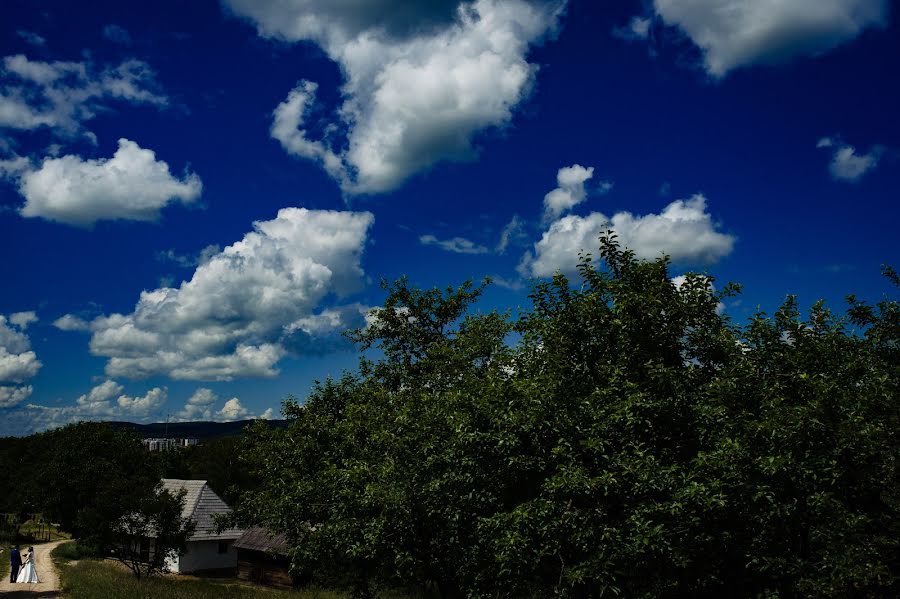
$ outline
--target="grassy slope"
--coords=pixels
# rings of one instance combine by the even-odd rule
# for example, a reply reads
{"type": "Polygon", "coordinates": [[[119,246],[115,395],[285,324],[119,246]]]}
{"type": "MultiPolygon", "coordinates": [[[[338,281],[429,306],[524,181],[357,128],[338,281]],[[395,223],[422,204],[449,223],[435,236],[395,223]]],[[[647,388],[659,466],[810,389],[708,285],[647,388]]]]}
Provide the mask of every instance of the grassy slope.
{"type": "Polygon", "coordinates": [[[66,597],[73,599],[118,599],[124,597],[134,599],[285,599],[289,597],[297,599],[346,599],[346,595],[327,591],[307,590],[291,593],[272,590],[262,587],[240,584],[233,580],[211,579],[195,579],[172,577],[156,577],[139,581],[129,572],[109,563],[87,559],[72,565],[67,561],[75,556],[73,544],[67,544],[52,553],[59,568],[62,587],[66,597]]]}

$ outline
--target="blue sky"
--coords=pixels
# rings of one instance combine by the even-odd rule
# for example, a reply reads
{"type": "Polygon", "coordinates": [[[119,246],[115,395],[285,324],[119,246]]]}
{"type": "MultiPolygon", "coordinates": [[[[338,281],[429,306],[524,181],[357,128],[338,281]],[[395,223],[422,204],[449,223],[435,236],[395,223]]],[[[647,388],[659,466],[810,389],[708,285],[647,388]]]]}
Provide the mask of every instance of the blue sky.
{"type": "Polygon", "coordinates": [[[19,435],[80,419],[164,420],[272,417],[287,394],[306,395],[312,382],[354,366],[357,356],[338,336],[343,328],[365,325],[365,313],[384,299],[377,281],[407,275],[419,286],[456,284],[468,278],[495,277],[479,308],[527,307],[528,280],[573,268],[578,249],[590,249],[607,222],[640,256],[673,255],[676,274],[693,269],[745,285],[741,299],[726,306],[729,316],[744,321],[758,306],[771,312],[791,292],[806,305],[822,297],[838,308],[848,292],[876,301],[891,290],[878,274],[881,263],[899,263],[895,238],[900,155],[900,32],[887,0],[787,0],[772,8],[751,0],[665,0],[605,3],[584,0],[294,1],[214,0],[157,3],[14,1],[4,3],[0,36],[0,435],[19,435]]]}

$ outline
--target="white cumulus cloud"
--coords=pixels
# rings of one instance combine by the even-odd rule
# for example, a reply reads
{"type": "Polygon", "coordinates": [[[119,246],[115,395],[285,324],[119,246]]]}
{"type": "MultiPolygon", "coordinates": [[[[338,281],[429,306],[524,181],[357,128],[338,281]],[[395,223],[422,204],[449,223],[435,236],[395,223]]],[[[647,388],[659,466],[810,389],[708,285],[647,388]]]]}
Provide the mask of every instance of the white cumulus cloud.
{"type": "Polygon", "coordinates": [[[828,166],[830,173],[835,180],[854,182],[858,180],[864,175],[877,167],[884,150],[881,146],[874,146],[866,154],[859,154],[855,147],[842,142],[840,138],[824,137],[817,142],[817,148],[826,148],[832,150],[832,158],[828,166]]]}
{"type": "Polygon", "coordinates": [[[30,340],[24,331],[31,319],[25,315],[33,315],[33,313],[17,313],[8,318],[0,314],[0,389],[0,407],[10,407],[19,403],[32,394],[32,386],[22,384],[35,376],[43,365],[31,347],[30,340]]]}
{"type": "Polygon", "coordinates": [[[218,396],[210,389],[201,387],[197,389],[187,401],[182,409],[176,416],[179,420],[186,421],[194,421],[201,420],[208,421],[212,419],[212,405],[218,401],[218,396]]]}
{"type": "Polygon", "coordinates": [[[546,194],[544,198],[544,219],[548,222],[554,220],[564,213],[570,210],[585,200],[587,196],[585,183],[593,177],[593,167],[586,168],[576,164],[569,167],[560,168],[557,175],[558,187],[546,194]]]}
{"type": "Polygon", "coordinates": [[[0,345],[0,381],[17,383],[21,383],[35,376],[43,364],[38,360],[34,351],[27,351],[20,353],[11,353],[5,348],[0,345]]]}
{"type": "Polygon", "coordinates": [[[0,128],[31,130],[46,127],[59,136],[70,138],[81,134],[94,141],[93,133],[84,130],[84,124],[98,113],[110,108],[113,101],[135,104],[146,104],[162,107],[168,106],[168,99],[159,89],[154,72],[146,63],[136,60],[127,60],[115,66],[96,67],[92,62],[53,61],[49,62],[33,60],[22,54],[5,56],[0,74],[0,128]]]}
{"type": "Polygon", "coordinates": [[[250,417],[250,412],[241,404],[239,399],[235,397],[228,400],[223,407],[223,408],[216,413],[219,420],[228,422],[245,419],[250,417]]]}
{"type": "MultiPolygon", "coordinates": [[[[33,387],[30,385],[17,386],[11,385],[0,385],[0,409],[6,409],[14,407],[20,404],[28,398],[33,393],[33,387]]],[[[1,432],[0,436],[5,436],[1,432]]]]}
{"type": "Polygon", "coordinates": [[[123,413],[133,417],[144,418],[159,410],[165,402],[167,397],[167,388],[156,387],[146,392],[143,396],[135,397],[124,395],[119,396],[116,401],[118,406],[123,413]]]}
{"type": "Polygon", "coordinates": [[[541,277],[550,276],[557,271],[572,273],[576,271],[579,252],[597,253],[599,236],[609,228],[616,232],[621,246],[633,250],[639,258],[654,259],[668,253],[675,262],[698,264],[713,263],[732,252],[735,240],[734,236],[721,232],[706,209],[706,198],[698,194],[687,200],[677,200],[669,204],[658,214],[635,215],[624,211],[615,213],[610,217],[598,212],[585,216],[569,215],[554,221],[529,253],[524,256],[519,268],[521,275],[541,277]]]}
{"type": "Polygon", "coordinates": [[[124,420],[147,422],[159,416],[158,412],[165,402],[167,395],[167,388],[154,387],[141,396],[130,396],[123,393],[124,389],[122,385],[112,380],[107,380],[77,398],[75,404],[58,407],[33,404],[21,404],[33,393],[30,386],[11,389],[0,386],[0,408],[9,407],[0,420],[0,437],[8,435],[27,435],[85,420],[124,420]],[[9,404],[4,407],[4,402],[9,397],[9,404]]]}
{"type": "Polygon", "coordinates": [[[77,316],[70,314],[66,314],[52,322],[53,326],[64,331],[90,331],[90,323],[87,321],[77,316]]]}
{"type": "Polygon", "coordinates": [[[23,312],[12,313],[9,318],[9,322],[18,327],[24,331],[31,324],[39,320],[35,311],[21,311],[23,312]]]}
{"type": "Polygon", "coordinates": [[[658,17],[667,25],[680,28],[702,52],[705,70],[713,77],[722,77],[733,69],[754,64],[768,64],[784,62],[799,56],[817,56],[855,38],[867,28],[886,26],[890,3],[886,0],[654,0],[653,7],[658,17]]]}
{"type": "Polygon", "coordinates": [[[37,217],[77,226],[87,227],[99,220],[127,220],[150,221],[157,219],[161,209],[171,202],[191,203],[200,196],[202,189],[201,179],[195,174],[187,172],[182,179],[172,176],[167,163],[156,159],[155,152],[140,147],[137,143],[123,138],[118,141],[118,149],[110,159],[85,160],[74,155],[45,159],[40,167],[26,170],[18,175],[19,191],[26,201],[19,213],[26,217],[37,217]]]}
{"type": "Polygon", "coordinates": [[[309,123],[316,92],[316,83],[301,81],[275,111],[271,133],[289,153],[319,162],[348,194],[382,193],[396,188],[409,177],[443,160],[470,160],[477,152],[472,139],[480,131],[509,124],[516,106],[530,94],[537,67],[526,60],[529,49],[555,30],[564,2],[529,2],[525,0],[493,0],[416,2],[411,0],[378,0],[366,3],[325,0],[286,0],[282,1],[224,0],[231,11],[255,24],[260,35],[293,42],[310,41],[319,44],[330,58],[339,64],[346,80],[342,88],[343,104],[314,137],[309,123]]]}
{"type": "Polygon", "coordinates": [[[72,409],[72,416],[87,418],[132,418],[143,419],[160,409],[165,402],[167,395],[166,388],[155,387],[149,390],[142,396],[130,396],[123,393],[124,387],[119,383],[113,380],[107,380],[94,387],[88,393],[78,397],[72,409]]]}
{"type": "MultiPolygon", "coordinates": [[[[198,266],[190,279],[175,287],[165,287],[143,292],[132,313],[101,316],[91,321],[91,353],[109,358],[105,371],[112,377],[139,378],[163,374],[176,379],[227,380],[237,377],[275,376],[277,363],[291,350],[292,324],[317,313],[327,299],[348,295],[361,289],[364,273],[359,263],[373,218],[369,212],[332,211],[285,208],[272,220],[255,222],[253,231],[198,266]]],[[[345,312],[348,316],[359,311],[351,308],[345,312]]]]}
{"type": "Polygon", "coordinates": [[[86,394],[79,396],[76,400],[76,407],[83,413],[93,416],[110,416],[115,412],[114,408],[110,401],[123,393],[124,387],[120,384],[112,380],[107,380],[102,383],[94,387],[86,394]]]}

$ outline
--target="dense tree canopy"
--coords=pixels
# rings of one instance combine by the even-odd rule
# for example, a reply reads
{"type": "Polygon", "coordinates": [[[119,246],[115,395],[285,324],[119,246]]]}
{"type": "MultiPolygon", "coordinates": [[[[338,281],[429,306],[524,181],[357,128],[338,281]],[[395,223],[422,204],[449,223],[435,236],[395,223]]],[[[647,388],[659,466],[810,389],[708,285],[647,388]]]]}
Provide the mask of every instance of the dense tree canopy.
{"type": "Polygon", "coordinates": [[[183,551],[193,525],[181,518],[183,497],[175,497],[161,488],[160,479],[167,456],[147,452],[136,435],[130,431],[113,428],[105,423],[82,422],[23,439],[3,439],[0,461],[5,461],[13,475],[2,499],[7,511],[39,513],[79,540],[80,547],[87,553],[116,557],[140,576],[165,570],[165,559],[183,551]],[[142,549],[141,537],[154,538],[157,551],[148,556],[142,549]]]}
{"type": "Polygon", "coordinates": [[[577,286],[562,276],[534,285],[531,310],[521,316],[471,311],[482,289],[469,283],[442,291],[416,289],[403,280],[394,284],[373,325],[350,335],[364,349],[375,348],[378,359],[362,358],[358,371],[319,384],[305,402],[286,401],[287,431],[256,427],[247,438],[245,460],[261,484],[242,496],[238,516],[290,536],[293,567],[322,581],[342,579],[363,595],[383,587],[433,588],[444,596],[505,597],[896,596],[900,591],[900,529],[898,349],[900,310],[895,300],[870,306],[851,297],[848,313],[839,317],[817,303],[804,318],[792,297],[772,316],[760,313],[741,326],[720,313],[719,302],[739,290],[731,285],[714,293],[710,276],[694,274],[673,281],[667,260],[639,261],[608,235],[601,240],[600,267],[585,256],[577,286]]]}

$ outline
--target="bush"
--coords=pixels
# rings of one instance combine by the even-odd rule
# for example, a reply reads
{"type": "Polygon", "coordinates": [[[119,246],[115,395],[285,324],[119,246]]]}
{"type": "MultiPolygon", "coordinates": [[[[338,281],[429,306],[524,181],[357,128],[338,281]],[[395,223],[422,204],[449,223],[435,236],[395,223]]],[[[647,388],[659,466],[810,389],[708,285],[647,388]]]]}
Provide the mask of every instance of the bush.
{"type": "Polygon", "coordinates": [[[51,555],[54,561],[76,561],[91,557],[95,557],[81,545],[76,541],[65,543],[58,546],[52,551],[51,555]]]}

